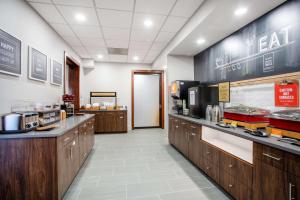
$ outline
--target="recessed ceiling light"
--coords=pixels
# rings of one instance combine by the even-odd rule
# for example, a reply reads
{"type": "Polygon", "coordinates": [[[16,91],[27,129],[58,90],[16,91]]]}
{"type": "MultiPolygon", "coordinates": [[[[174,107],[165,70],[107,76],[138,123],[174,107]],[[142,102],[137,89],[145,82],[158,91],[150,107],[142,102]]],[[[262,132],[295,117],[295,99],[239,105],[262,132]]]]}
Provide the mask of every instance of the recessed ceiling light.
{"type": "Polygon", "coordinates": [[[77,13],[75,16],[75,19],[80,22],[82,22],[86,21],[86,16],[81,13],[77,13]]]}
{"type": "Polygon", "coordinates": [[[146,19],[144,22],[144,26],[148,28],[152,27],[153,23],[153,21],[149,19],[146,19]]]}
{"type": "Polygon", "coordinates": [[[240,16],[246,14],[248,10],[246,7],[241,7],[237,9],[236,9],[234,13],[236,16],[240,16]]]}
{"type": "Polygon", "coordinates": [[[97,59],[102,59],[103,57],[102,53],[101,55],[100,53],[97,57],[99,58],[97,59]]]}
{"type": "Polygon", "coordinates": [[[139,59],[139,57],[138,56],[134,56],[133,59],[134,61],[138,61],[139,59]]]}
{"type": "Polygon", "coordinates": [[[196,41],[198,45],[204,44],[206,41],[206,40],[202,38],[200,39],[199,39],[196,41]]]}

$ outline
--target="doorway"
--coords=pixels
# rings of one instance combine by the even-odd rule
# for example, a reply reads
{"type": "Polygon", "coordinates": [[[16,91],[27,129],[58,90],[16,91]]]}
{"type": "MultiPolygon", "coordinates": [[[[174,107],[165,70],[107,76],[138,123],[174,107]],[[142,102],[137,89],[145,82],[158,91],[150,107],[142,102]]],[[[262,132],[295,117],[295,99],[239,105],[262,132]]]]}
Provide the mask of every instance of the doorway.
{"type": "Polygon", "coordinates": [[[164,72],[161,70],[137,70],[132,72],[132,129],[149,128],[164,128],[164,98],[163,100],[164,94],[164,72]]]}
{"type": "Polygon", "coordinates": [[[75,113],[79,112],[80,106],[80,90],[79,92],[80,86],[80,64],[74,59],[70,56],[68,56],[65,52],[65,58],[64,75],[64,94],[74,95],[75,96],[74,107],[74,111],[75,113]]]}

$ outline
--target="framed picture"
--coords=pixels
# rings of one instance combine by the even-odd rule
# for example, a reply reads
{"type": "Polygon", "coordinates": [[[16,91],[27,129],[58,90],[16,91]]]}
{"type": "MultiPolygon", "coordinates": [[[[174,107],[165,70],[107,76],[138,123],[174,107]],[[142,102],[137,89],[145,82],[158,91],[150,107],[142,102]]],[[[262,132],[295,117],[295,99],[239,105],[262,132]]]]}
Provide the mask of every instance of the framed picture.
{"type": "Polygon", "coordinates": [[[55,60],[53,59],[51,59],[51,84],[59,86],[61,86],[63,81],[63,65],[55,60]]]}
{"type": "Polygon", "coordinates": [[[28,77],[33,80],[41,81],[42,82],[46,82],[47,80],[47,56],[36,49],[32,47],[29,47],[29,60],[28,58],[29,64],[29,68],[28,73],[29,71],[29,75],[28,77]]]}
{"type": "Polygon", "coordinates": [[[21,74],[21,41],[7,33],[0,29],[0,72],[3,73],[16,76],[20,76],[21,74]]]}

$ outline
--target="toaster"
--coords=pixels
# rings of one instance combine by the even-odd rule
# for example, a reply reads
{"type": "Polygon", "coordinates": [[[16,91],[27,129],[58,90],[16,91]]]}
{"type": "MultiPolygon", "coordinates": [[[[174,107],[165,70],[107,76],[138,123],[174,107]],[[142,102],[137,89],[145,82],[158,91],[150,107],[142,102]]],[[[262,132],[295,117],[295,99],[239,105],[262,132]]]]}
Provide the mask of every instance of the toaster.
{"type": "Polygon", "coordinates": [[[38,113],[34,112],[21,112],[19,113],[15,112],[17,113],[12,113],[6,114],[1,117],[2,131],[2,133],[6,133],[13,132],[11,133],[18,132],[26,132],[30,131],[34,129],[39,126],[38,117],[38,113]]]}

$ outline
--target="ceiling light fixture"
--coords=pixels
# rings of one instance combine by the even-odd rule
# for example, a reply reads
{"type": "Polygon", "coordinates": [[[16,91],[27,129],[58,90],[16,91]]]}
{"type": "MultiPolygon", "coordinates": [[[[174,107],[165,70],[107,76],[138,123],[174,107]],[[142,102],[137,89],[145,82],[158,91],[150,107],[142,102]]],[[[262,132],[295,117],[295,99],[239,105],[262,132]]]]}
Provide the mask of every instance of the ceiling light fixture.
{"type": "Polygon", "coordinates": [[[134,61],[138,61],[139,59],[139,57],[138,56],[134,56],[133,59],[134,61]]]}
{"type": "Polygon", "coordinates": [[[144,26],[148,28],[152,27],[153,23],[153,21],[149,19],[146,19],[144,22],[144,26]]]}
{"type": "Polygon", "coordinates": [[[80,22],[82,22],[86,21],[86,16],[81,13],[77,13],[75,16],[75,19],[80,22]]]}
{"type": "Polygon", "coordinates": [[[234,13],[236,16],[240,16],[246,14],[248,10],[246,7],[241,7],[237,9],[236,9],[234,13]]]}
{"type": "Polygon", "coordinates": [[[103,57],[102,53],[101,55],[100,53],[97,57],[99,58],[97,59],[102,59],[103,57]]]}
{"type": "Polygon", "coordinates": [[[200,39],[199,39],[196,41],[198,45],[201,45],[205,43],[206,41],[206,40],[202,38],[200,39]]]}

